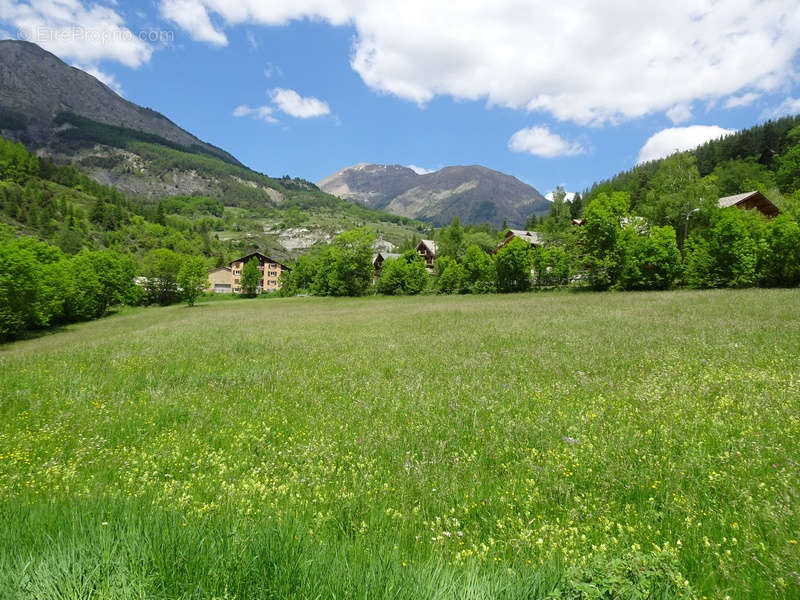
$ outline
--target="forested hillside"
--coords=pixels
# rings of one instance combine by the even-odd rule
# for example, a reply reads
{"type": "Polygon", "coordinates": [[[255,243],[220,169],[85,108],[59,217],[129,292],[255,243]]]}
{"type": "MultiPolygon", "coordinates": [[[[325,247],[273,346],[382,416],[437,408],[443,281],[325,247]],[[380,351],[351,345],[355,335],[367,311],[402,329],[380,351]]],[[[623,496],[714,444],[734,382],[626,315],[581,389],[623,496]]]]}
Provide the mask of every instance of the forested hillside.
{"type": "Polygon", "coordinates": [[[631,196],[631,210],[657,221],[677,224],[685,216],[686,208],[692,209],[701,197],[706,201],[747,191],[758,190],[764,193],[784,210],[795,211],[800,189],[800,116],[792,116],[764,123],[723,138],[707,142],[693,151],[679,153],[664,159],[644,163],[592,186],[584,195],[585,202],[604,192],[624,191],[631,196]]]}
{"type": "MultiPolygon", "coordinates": [[[[188,265],[205,280],[205,271],[254,250],[267,251],[280,260],[289,261],[294,254],[281,245],[280,230],[294,228],[313,220],[333,235],[345,228],[359,226],[371,235],[403,241],[425,226],[402,218],[362,208],[313,189],[294,193],[278,184],[288,197],[280,208],[261,209],[226,206],[221,200],[200,195],[176,195],[145,203],[114,188],[97,182],[70,166],[60,165],[29,153],[22,144],[0,139],[0,338],[10,338],[30,329],[102,316],[114,304],[147,302],[170,303],[179,299],[179,274],[188,265]],[[142,289],[133,285],[134,276],[143,276],[147,282],[142,289]],[[276,233],[263,231],[267,222],[275,223],[276,233]]],[[[210,156],[211,160],[235,170],[242,168],[210,156]]],[[[166,147],[153,145],[158,153],[166,147]]]]}

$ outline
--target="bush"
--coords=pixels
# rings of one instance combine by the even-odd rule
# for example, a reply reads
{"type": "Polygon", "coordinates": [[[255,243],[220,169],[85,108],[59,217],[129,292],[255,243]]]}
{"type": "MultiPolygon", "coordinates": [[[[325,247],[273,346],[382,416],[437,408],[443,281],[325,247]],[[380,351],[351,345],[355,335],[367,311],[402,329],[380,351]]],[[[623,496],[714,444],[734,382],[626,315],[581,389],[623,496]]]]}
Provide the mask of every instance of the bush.
{"type": "Polygon", "coordinates": [[[182,291],[182,296],[189,306],[193,305],[198,297],[208,285],[208,278],[205,261],[200,257],[188,257],[183,262],[178,274],[178,284],[182,291]]]}
{"type": "Polygon", "coordinates": [[[132,258],[112,251],[83,251],[72,257],[67,257],[57,248],[29,237],[16,238],[7,230],[0,230],[0,339],[12,339],[26,331],[52,325],[102,317],[112,305],[135,302],[137,298],[134,284],[135,264],[132,258]]]}
{"type": "Polygon", "coordinates": [[[445,256],[437,260],[436,268],[438,272],[436,280],[436,287],[439,292],[444,294],[461,293],[465,291],[466,278],[463,266],[453,259],[445,256]]]}
{"type": "Polygon", "coordinates": [[[712,219],[712,224],[709,234],[709,251],[714,260],[714,274],[717,285],[725,287],[748,287],[754,285],[757,279],[757,267],[759,260],[759,240],[764,218],[749,211],[729,208],[718,211],[712,219]]]}
{"type": "Polygon", "coordinates": [[[473,244],[468,247],[465,253],[462,265],[464,272],[464,283],[471,293],[488,293],[496,291],[497,276],[495,262],[492,255],[487,253],[478,246],[473,244]]]}
{"type": "Polygon", "coordinates": [[[530,290],[531,284],[531,247],[527,242],[515,237],[505,246],[498,251],[495,260],[498,292],[517,292],[530,290]]]}
{"type": "Polygon", "coordinates": [[[571,258],[566,250],[561,245],[548,248],[538,248],[534,250],[533,259],[535,285],[540,286],[563,286],[569,283],[572,272],[571,258]]]}
{"type": "Polygon", "coordinates": [[[397,259],[387,259],[383,264],[376,286],[378,293],[390,295],[398,295],[402,294],[415,295],[423,291],[428,283],[428,276],[423,258],[413,250],[409,250],[397,259]]]}
{"type": "Polygon", "coordinates": [[[781,215],[769,222],[765,234],[765,246],[759,270],[764,284],[774,286],[795,286],[800,285],[800,225],[787,215],[781,215]]]}
{"type": "Polygon", "coordinates": [[[619,283],[622,288],[628,290],[659,290],[668,289],[679,275],[680,269],[680,254],[678,249],[675,230],[668,225],[661,227],[653,227],[647,235],[638,235],[632,227],[625,227],[621,241],[623,252],[623,267],[619,277],[619,283]]]}
{"type": "Polygon", "coordinates": [[[619,221],[626,215],[630,202],[630,196],[623,192],[614,192],[610,194],[601,193],[588,204],[584,212],[585,222],[581,232],[585,253],[585,266],[589,281],[593,288],[600,290],[607,289],[616,284],[623,265],[623,254],[619,242],[622,231],[619,221]]]}
{"type": "Polygon", "coordinates": [[[710,245],[706,239],[700,235],[694,234],[688,240],[685,246],[684,265],[683,269],[684,275],[683,283],[688,287],[697,289],[702,288],[710,288],[716,286],[715,268],[715,262],[710,249],[710,245]]]}

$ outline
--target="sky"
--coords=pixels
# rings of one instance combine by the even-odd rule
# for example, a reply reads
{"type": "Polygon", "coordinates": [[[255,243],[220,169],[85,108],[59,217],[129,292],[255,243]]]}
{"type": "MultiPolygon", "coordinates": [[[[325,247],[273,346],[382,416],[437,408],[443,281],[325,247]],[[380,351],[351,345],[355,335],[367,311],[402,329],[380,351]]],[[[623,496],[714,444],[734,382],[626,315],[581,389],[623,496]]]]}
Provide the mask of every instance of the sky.
{"type": "Polygon", "coordinates": [[[120,0],[0,0],[0,37],[32,40],[70,64],[90,72],[131,101],[157,110],[196,136],[230,152],[250,168],[278,177],[288,175],[315,181],[357,162],[409,165],[420,173],[450,165],[480,164],[512,175],[546,193],[559,185],[574,192],[636,165],[778,116],[800,113],[800,3],[795,0],[680,0],[645,2],[638,0],[458,0],[170,0],[127,2],[120,0]]]}

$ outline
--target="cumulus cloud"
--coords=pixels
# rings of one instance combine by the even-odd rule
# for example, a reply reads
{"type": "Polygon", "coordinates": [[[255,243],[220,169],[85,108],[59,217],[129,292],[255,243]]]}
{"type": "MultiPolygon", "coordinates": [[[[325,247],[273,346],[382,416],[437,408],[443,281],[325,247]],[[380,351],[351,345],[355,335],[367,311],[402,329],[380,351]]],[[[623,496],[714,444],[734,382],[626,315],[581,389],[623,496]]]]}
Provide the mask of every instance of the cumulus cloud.
{"type": "Polygon", "coordinates": [[[428,174],[431,173],[435,172],[435,169],[428,169],[413,164],[407,165],[407,167],[412,170],[416,173],[420,175],[428,174]]]}
{"type": "Polygon", "coordinates": [[[227,36],[213,25],[207,11],[201,3],[194,0],[170,0],[161,3],[160,8],[162,16],[174,22],[190,35],[192,39],[218,46],[226,46],[228,42],[227,36]]]}
{"type": "Polygon", "coordinates": [[[762,95],[760,94],[749,92],[738,96],[730,96],[724,104],[724,108],[728,109],[748,106],[762,95]]]}
{"type": "Polygon", "coordinates": [[[562,2],[508,0],[447,2],[407,0],[401,12],[391,0],[239,0],[161,0],[162,13],[175,21],[194,38],[216,44],[225,44],[224,28],[245,23],[278,26],[299,19],[316,19],[356,28],[350,63],[368,86],[422,104],[441,94],[468,100],[487,99],[489,103],[550,113],[558,119],[593,125],[617,122],[668,109],[679,122],[686,112],[675,108],[698,100],[715,101],[749,89],[753,93],[775,90],[792,78],[792,62],[800,46],[800,4],[795,0],[678,0],[671,2],[641,2],[637,0],[573,0],[562,2]]]}
{"type": "Polygon", "coordinates": [[[138,34],[127,28],[122,17],[112,8],[98,3],[86,5],[80,0],[67,0],[33,1],[26,3],[9,0],[0,0],[0,20],[16,28],[16,37],[33,42],[64,59],[92,68],[101,60],[112,60],[132,68],[136,68],[149,61],[154,48],[138,34]]]}
{"type": "Polygon", "coordinates": [[[678,151],[683,151],[695,148],[707,141],[735,133],[735,130],[727,129],[717,126],[703,126],[698,125],[688,127],[664,129],[651,136],[640,150],[637,163],[641,163],[666,157],[678,151]]]}
{"type": "Polygon", "coordinates": [[[578,143],[565,140],[558,135],[553,133],[546,127],[539,126],[519,130],[513,134],[508,143],[508,148],[515,152],[522,152],[545,158],[552,158],[562,156],[571,156],[585,153],[584,147],[578,143]]]}
{"type": "Polygon", "coordinates": [[[666,111],[666,115],[674,124],[678,124],[687,121],[691,118],[692,114],[691,106],[685,103],[681,103],[673,107],[666,111]]]}
{"type": "Polygon", "coordinates": [[[763,111],[761,115],[761,119],[778,118],[784,116],[797,114],[800,113],[800,98],[787,97],[781,104],[776,107],[763,111]]]}
{"type": "Polygon", "coordinates": [[[266,105],[258,107],[249,107],[245,105],[240,105],[234,109],[233,116],[241,118],[242,117],[249,117],[261,120],[270,123],[277,123],[278,121],[273,115],[273,107],[266,105]]]}
{"type": "Polygon", "coordinates": [[[283,112],[291,116],[304,119],[322,116],[330,114],[330,110],[329,106],[326,102],[314,97],[303,97],[294,90],[282,88],[275,88],[272,92],[272,99],[275,105],[283,112]]]}

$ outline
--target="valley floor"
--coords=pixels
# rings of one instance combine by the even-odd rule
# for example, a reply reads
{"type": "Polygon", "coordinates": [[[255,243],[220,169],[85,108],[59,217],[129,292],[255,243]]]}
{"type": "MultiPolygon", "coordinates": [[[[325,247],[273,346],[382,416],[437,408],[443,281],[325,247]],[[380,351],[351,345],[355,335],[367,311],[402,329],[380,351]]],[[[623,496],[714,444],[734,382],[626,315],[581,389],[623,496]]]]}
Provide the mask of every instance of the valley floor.
{"type": "Polygon", "coordinates": [[[800,289],[645,293],[542,293],[502,296],[240,300],[133,310],[0,349],[0,598],[638,598],[798,598],[800,589],[800,289]]]}

